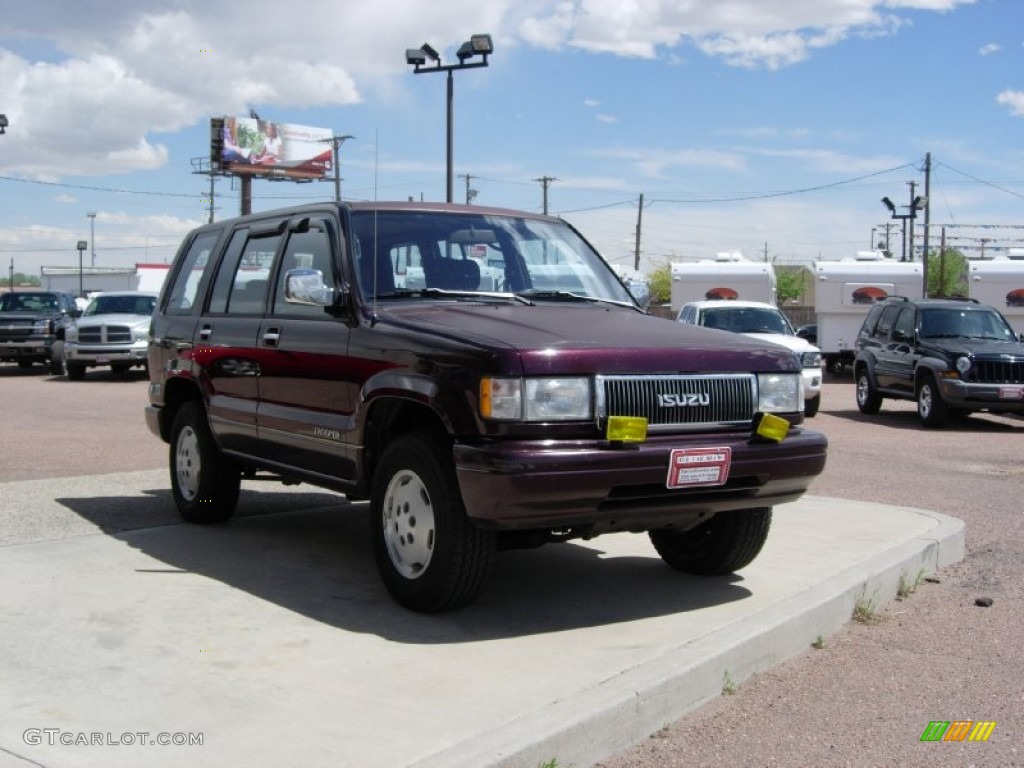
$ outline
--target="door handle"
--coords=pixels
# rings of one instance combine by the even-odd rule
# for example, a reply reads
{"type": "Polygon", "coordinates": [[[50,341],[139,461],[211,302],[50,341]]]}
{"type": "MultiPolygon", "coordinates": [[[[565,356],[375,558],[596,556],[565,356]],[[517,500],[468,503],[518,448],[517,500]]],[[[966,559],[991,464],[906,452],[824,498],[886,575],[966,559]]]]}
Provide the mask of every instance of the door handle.
{"type": "Polygon", "coordinates": [[[199,340],[203,342],[209,341],[212,335],[212,325],[206,324],[200,329],[199,334],[199,340]]]}
{"type": "Polygon", "coordinates": [[[269,347],[277,347],[280,339],[280,328],[272,327],[265,330],[263,337],[263,345],[269,347]]]}

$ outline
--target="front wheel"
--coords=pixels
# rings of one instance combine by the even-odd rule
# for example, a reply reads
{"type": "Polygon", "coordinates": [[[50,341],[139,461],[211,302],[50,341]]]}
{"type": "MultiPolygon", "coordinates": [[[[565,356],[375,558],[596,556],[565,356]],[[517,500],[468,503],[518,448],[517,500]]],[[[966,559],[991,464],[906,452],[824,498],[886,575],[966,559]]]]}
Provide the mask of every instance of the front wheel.
{"type": "Polygon", "coordinates": [[[65,341],[58,340],[53,343],[50,356],[49,364],[50,374],[59,376],[64,374],[65,366],[65,341]]]}
{"type": "Polygon", "coordinates": [[[383,582],[394,599],[403,606],[417,612],[432,613],[463,607],[474,599],[490,572],[496,548],[495,533],[476,528],[466,513],[455,475],[450,444],[440,437],[427,433],[415,433],[398,438],[386,449],[374,474],[370,509],[373,553],[383,582]]]}
{"type": "Polygon", "coordinates": [[[204,410],[199,403],[192,401],[183,404],[176,414],[172,428],[169,454],[170,474],[173,498],[181,516],[188,522],[203,524],[223,523],[234,514],[239,494],[241,474],[236,464],[221,453],[210,431],[204,410]]]}
{"type": "Polygon", "coordinates": [[[72,381],[80,381],[85,378],[86,370],[86,365],[67,363],[65,373],[67,378],[72,381]]]}
{"type": "Polygon", "coordinates": [[[858,408],[862,413],[871,415],[879,412],[883,398],[878,393],[871,380],[871,377],[866,366],[860,369],[856,375],[856,396],[858,408]]]}
{"type": "Polygon", "coordinates": [[[721,512],[697,527],[681,532],[670,528],[649,531],[649,536],[657,552],[668,565],[678,571],[699,575],[716,575],[734,572],[750,564],[760,552],[767,538],[771,523],[772,507],[721,512]]]}
{"type": "Polygon", "coordinates": [[[917,391],[917,406],[920,419],[925,427],[936,428],[943,426],[947,420],[950,409],[941,396],[934,378],[930,374],[924,376],[918,384],[917,391]]]}
{"type": "Polygon", "coordinates": [[[804,413],[805,417],[814,417],[818,412],[820,407],[821,395],[818,396],[811,399],[805,400],[804,413]]]}

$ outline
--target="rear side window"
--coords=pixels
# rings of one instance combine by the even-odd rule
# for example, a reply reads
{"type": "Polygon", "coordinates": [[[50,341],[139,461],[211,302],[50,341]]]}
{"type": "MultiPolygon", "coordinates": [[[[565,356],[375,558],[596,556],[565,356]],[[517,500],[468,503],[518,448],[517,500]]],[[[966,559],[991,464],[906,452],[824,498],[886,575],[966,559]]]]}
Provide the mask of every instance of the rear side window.
{"type": "Polygon", "coordinates": [[[873,336],[879,318],[885,305],[879,304],[875,304],[870,310],[865,320],[861,331],[862,335],[873,336]]]}
{"type": "Polygon", "coordinates": [[[889,336],[892,327],[895,321],[896,316],[900,309],[899,305],[889,305],[884,308],[878,323],[876,331],[874,335],[885,338],[889,336]]]}
{"type": "Polygon", "coordinates": [[[234,233],[219,267],[217,276],[211,296],[209,308],[209,313],[244,314],[263,314],[265,301],[268,291],[270,268],[280,241],[280,235],[251,236],[249,230],[243,229],[234,233]]]}
{"type": "Polygon", "coordinates": [[[166,309],[168,315],[189,315],[196,301],[199,284],[214,248],[219,238],[219,232],[211,231],[200,234],[193,240],[180,264],[171,287],[166,309]]]}

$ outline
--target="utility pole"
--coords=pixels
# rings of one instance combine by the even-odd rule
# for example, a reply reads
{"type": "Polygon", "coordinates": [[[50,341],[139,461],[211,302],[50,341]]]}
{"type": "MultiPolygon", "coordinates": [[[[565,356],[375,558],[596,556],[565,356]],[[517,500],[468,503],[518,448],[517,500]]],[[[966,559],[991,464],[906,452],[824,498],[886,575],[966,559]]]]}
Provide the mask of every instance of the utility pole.
{"type": "Polygon", "coordinates": [[[459,174],[459,177],[465,179],[465,202],[468,206],[472,201],[477,196],[478,192],[477,190],[471,188],[471,180],[473,177],[469,173],[465,174],[459,174]]]}
{"type": "Polygon", "coordinates": [[[548,205],[548,189],[551,183],[558,180],[558,178],[546,176],[539,177],[533,180],[542,184],[543,204],[543,212],[546,216],[549,212],[548,205]]]}
{"type": "Polygon", "coordinates": [[[642,217],[642,213],[644,205],[644,194],[640,192],[639,201],[638,214],[635,237],[635,246],[634,269],[639,272],[640,270],[640,247],[641,239],[642,217]]]}
{"type": "Polygon", "coordinates": [[[928,263],[929,249],[930,215],[930,188],[931,156],[929,151],[925,157],[925,188],[924,195],[925,199],[924,216],[924,230],[922,264],[923,284],[923,297],[928,299],[928,275],[929,267],[928,263]]]}
{"type": "MultiPolygon", "coordinates": [[[[914,259],[914,216],[909,217],[909,234],[907,240],[909,243],[909,252],[907,260],[913,263],[914,259]]],[[[914,212],[914,201],[917,182],[912,180],[907,182],[910,190],[910,206],[908,210],[912,213],[914,212]]]]}

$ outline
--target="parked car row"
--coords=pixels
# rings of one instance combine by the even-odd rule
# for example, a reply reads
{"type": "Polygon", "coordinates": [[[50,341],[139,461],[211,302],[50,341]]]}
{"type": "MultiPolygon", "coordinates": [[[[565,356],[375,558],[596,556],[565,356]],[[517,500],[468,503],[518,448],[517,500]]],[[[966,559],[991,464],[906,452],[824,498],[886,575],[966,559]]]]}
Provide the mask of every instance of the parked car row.
{"type": "Polygon", "coordinates": [[[157,297],[155,293],[135,291],[106,292],[94,295],[83,311],[70,293],[55,291],[18,291],[0,295],[0,361],[14,362],[24,369],[36,364],[45,364],[53,375],[65,375],[72,380],[83,380],[87,369],[108,366],[117,373],[125,374],[133,367],[146,367],[150,324],[157,297]]]}

